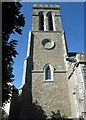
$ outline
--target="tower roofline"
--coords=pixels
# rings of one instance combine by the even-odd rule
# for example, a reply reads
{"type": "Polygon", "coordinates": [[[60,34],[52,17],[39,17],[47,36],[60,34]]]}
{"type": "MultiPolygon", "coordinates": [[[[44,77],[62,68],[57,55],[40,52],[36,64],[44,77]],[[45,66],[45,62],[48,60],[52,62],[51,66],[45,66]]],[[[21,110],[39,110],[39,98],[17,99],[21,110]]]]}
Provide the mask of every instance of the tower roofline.
{"type": "Polygon", "coordinates": [[[60,9],[59,5],[58,4],[54,5],[41,4],[34,4],[33,7],[33,9],[60,9]]]}

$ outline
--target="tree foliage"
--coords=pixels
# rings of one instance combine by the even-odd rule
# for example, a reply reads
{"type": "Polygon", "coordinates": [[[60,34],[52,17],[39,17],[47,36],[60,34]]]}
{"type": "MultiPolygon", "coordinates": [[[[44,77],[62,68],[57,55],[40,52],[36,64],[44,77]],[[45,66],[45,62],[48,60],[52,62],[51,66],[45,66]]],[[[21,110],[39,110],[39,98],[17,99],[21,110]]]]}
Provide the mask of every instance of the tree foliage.
{"type": "Polygon", "coordinates": [[[21,35],[22,33],[22,26],[23,28],[25,24],[25,20],[23,14],[21,14],[20,9],[23,6],[18,2],[3,2],[2,5],[2,102],[5,103],[10,98],[12,90],[12,85],[8,83],[10,83],[14,80],[14,76],[12,72],[13,72],[13,65],[14,61],[13,58],[17,56],[15,55],[18,55],[16,48],[17,42],[17,40],[12,39],[11,41],[10,39],[10,35],[13,34],[17,33],[21,35]]]}

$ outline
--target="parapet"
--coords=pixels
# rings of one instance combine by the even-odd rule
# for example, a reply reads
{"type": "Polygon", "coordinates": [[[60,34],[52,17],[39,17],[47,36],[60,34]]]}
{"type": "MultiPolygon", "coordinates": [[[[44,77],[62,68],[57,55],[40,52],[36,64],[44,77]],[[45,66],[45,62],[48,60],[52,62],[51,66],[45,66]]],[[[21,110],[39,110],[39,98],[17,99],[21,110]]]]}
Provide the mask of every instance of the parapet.
{"type": "Polygon", "coordinates": [[[58,5],[54,5],[42,4],[34,4],[33,7],[33,9],[41,9],[39,8],[44,9],[60,9],[59,5],[57,4],[58,5]]]}
{"type": "Polygon", "coordinates": [[[85,62],[86,64],[86,52],[82,52],[84,53],[78,53],[76,56],[78,62],[85,62]]]}
{"type": "Polygon", "coordinates": [[[65,59],[68,61],[73,62],[77,61],[75,62],[81,62],[86,63],[86,52],[82,52],[78,53],[74,52],[76,53],[68,53],[68,58],[65,59]]]}

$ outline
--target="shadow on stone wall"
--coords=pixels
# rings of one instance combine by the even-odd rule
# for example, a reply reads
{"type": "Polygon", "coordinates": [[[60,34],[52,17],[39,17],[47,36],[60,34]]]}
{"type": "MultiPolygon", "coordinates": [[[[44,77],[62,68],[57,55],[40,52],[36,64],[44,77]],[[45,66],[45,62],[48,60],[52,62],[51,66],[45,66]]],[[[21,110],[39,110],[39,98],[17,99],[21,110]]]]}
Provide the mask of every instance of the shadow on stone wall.
{"type": "Polygon", "coordinates": [[[7,114],[4,110],[3,108],[2,111],[2,119],[0,120],[8,120],[8,116],[9,117],[7,114]]]}
{"type": "MultiPolygon", "coordinates": [[[[30,110],[29,115],[29,119],[26,120],[67,120],[69,119],[65,116],[61,116],[60,112],[58,109],[56,113],[52,111],[51,110],[52,114],[51,118],[48,118],[41,106],[39,105],[37,101],[34,103],[33,103],[28,107],[30,108],[29,112],[30,110]]],[[[72,120],[71,118],[70,120],[72,120]]]]}
{"type": "Polygon", "coordinates": [[[63,115],[62,117],[59,110],[58,109],[56,113],[52,111],[51,110],[52,114],[51,119],[48,120],[67,120],[69,119],[65,116],[63,115]]]}
{"type": "Polygon", "coordinates": [[[37,100],[34,104],[33,102],[29,107],[30,108],[29,112],[30,110],[29,114],[30,120],[46,120],[47,119],[47,115],[46,117],[45,113],[42,108],[38,103],[37,100]]]}

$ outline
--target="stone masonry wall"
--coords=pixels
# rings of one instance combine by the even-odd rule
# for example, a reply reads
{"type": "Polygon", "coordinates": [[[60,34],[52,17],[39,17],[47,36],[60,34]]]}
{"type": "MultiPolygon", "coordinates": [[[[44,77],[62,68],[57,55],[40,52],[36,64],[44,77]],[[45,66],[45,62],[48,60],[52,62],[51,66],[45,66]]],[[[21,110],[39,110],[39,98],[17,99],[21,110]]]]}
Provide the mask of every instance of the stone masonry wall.
{"type": "Polygon", "coordinates": [[[45,112],[45,113],[49,118],[52,114],[51,110],[52,111],[57,112],[55,111],[60,110],[61,114],[64,114],[66,116],[71,116],[70,107],[69,95],[68,90],[67,78],[65,62],[64,57],[65,53],[64,46],[63,48],[64,44],[62,38],[62,33],[60,32],[33,32],[33,37],[34,35],[32,42],[33,40],[33,62],[32,79],[32,98],[33,102],[35,102],[37,101],[38,103],[42,108],[45,112]],[[53,66],[54,70],[54,81],[49,81],[51,82],[44,81],[44,73],[43,69],[44,67],[47,63],[51,64],[53,66]],[[49,50],[44,49],[41,44],[42,40],[47,38],[55,42],[55,47],[53,49],[49,50]]]}
{"type": "Polygon", "coordinates": [[[57,112],[55,111],[60,110],[61,114],[66,116],[70,116],[70,104],[68,95],[68,91],[66,73],[54,73],[54,81],[52,82],[44,82],[44,73],[33,73],[32,76],[32,96],[33,102],[36,102],[36,100],[45,112],[48,117],[50,117],[52,114],[51,110],[52,111],[57,112]]]}

